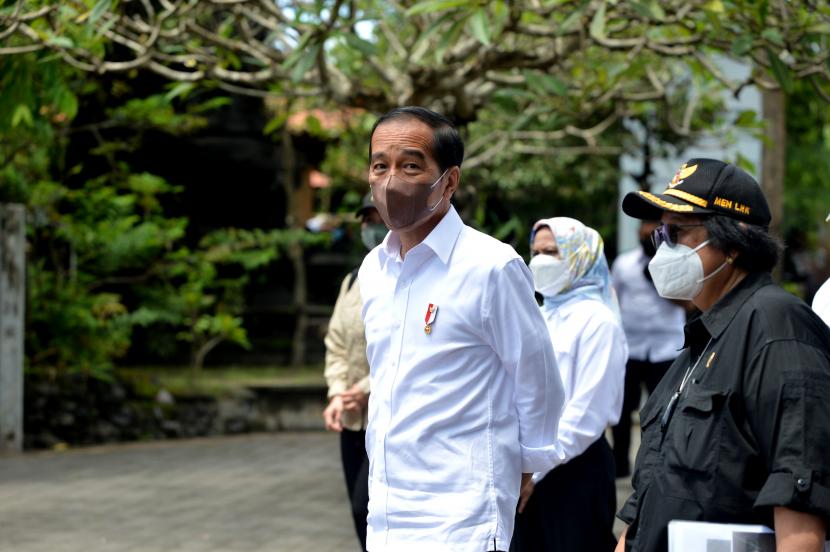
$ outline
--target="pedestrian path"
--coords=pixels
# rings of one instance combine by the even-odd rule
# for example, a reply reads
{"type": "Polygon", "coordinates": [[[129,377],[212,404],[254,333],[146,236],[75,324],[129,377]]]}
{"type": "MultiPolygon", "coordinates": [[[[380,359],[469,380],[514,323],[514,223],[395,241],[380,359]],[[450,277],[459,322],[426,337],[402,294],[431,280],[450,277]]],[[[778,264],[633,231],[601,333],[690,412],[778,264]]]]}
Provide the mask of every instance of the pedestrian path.
{"type": "MultiPolygon", "coordinates": [[[[318,432],[268,434],[97,447],[60,452],[46,452],[0,457],[0,552],[358,552],[341,473],[337,436],[318,432]]],[[[618,492],[627,493],[627,484],[618,492]]]]}

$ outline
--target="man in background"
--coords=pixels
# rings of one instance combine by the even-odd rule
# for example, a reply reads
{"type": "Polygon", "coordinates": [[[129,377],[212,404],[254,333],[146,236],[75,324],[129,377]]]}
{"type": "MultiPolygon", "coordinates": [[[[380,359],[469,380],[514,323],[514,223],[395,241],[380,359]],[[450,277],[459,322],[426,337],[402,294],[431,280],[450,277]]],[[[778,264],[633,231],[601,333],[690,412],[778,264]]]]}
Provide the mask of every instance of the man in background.
{"type": "Polygon", "coordinates": [[[639,230],[640,248],[619,255],[612,265],[612,282],[618,297],[622,322],[629,348],[629,357],[626,368],[624,398],[620,421],[612,430],[617,478],[630,475],[629,453],[631,437],[631,415],[640,406],[643,383],[649,394],[653,391],[683,346],[684,338],[685,311],[683,307],[658,295],[646,267],[656,251],[651,239],[651,233],[658,226],[658,221],[642,221],[639,230]]]}
{"type": "MultiPolygon", "coordinates": [[[[355,527],[362,549],[366,550],[366,532],[368,507],[368,475],[369,463],[365,447],[365,431],[367,420],[367,409],[370,387],[365,334],[361,316],[362,302],[355,269],[343,280],[325,338],[326,352],[325,375],[328,387],[329,403],[323,414],[327,431],[340,432],[341,459],[355,527]]],[[[361,239],[365,247],[371,250],[383,240],[387,231],[368,193],[356,214],[361,220],[361,239]]]]}

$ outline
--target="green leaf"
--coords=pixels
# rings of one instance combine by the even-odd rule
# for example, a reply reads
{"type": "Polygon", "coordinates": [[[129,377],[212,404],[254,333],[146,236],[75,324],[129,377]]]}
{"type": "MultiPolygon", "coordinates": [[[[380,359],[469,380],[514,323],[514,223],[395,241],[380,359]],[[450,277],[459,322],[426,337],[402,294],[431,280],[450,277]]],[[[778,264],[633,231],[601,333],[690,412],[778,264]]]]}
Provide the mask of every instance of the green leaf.
{"type": "Polygon", "coordinates": [[[807,28],[807,32],[815,34],[830,34],[830,23],[816,23],[807,28]]]}
{"type": "Polygon", "coordinates": [[[665,12],[657,0],[640,0],[638,1],[632,1],[631,5],[635,12],[644,18],[662,21],[665,17],[665,12]]]}
{"type": "Polygon", "coordinates": [[[756,173],[756,167],[754,163],[748,158],[740,153],[737,153],[735,161],[735,164],[739,167],[750,173],[756,173]]]}
{"type": "Polygon", "coordinates": [[[453,9],[464,6],[470,5],[470,0],[425,0],[412,6],[405,12],[407,16],[409,16],[442,11],[453,9]]]}
{"type": "Polygon", "coordinates": [[[182,83],[177,83],[171,87],[170,91],[164,96],[165,100],[169,102],[170,101],[180,96],[185,99],[190,92],[195,88],[195,84],[188,82],[180,82],[182,83]]]}
{"type": "Polygon", "coordinates": [[[102,15],[111,9],[112,4],[112,0],[98,0],[93,8],[90,13],[89,20],[90,23],[96,23],[100,19],[102,15]]]}
{"type": "Polygon", "coordinates": [[[563,96],[567,95],[568,89],[567,84],[552,75],[544,74],[529,70],[525,70],[523,74],[529,86],[541,94],[553,94],[559,96],[563,96]]]}
{"type": "Polygon", "coordinates": [[[348,45],[352,48],[360,52],[368,58],[375,56],[378,53],[375,44],[365,40],[352,33],[345,33],[344,36],[348,45]]]}
{"type": "Polygon", "coordinates": [[[313,136],[324,136],[324,131],[322,125],[320,121],[317,117],[313,115],[309,115],[305,121],[306,129],[309,134],[313,136]]]}
{"type": "Polygon", "coordinates": [[[474,37],[485,46],[490,46],[491,44],[488,16],[484,8],[478,8],[470,18],[470,29],[474,37]]]}
{"type": "Polygon", "coordinates": [[[282,68],[287,70],[294,66],[306,51],[307,46],[313,36],[311,32],[306,32],[300,39],[293,51],[285,59],[282,64],[282,68]]]}
{"type": "Polygon", "coordinates": [[[581,4],[570,13],[565,19],[560,27],[559,32],[562,33],[570,31],[579,24],[580,24],[586,8],[589,4],[590,0],[583,0],[581,4]]]}
{"type": "Polygon", "coordinates": [[[594,16],[590,25],[590,35],[596,39],[605,39],[605,32],[606,3],[603,1],[594,16]]]}
{"type": "Polygon", "coordinates": [[[491,37],[497,37],[503,30],[509,19],[509,11],[506,2],[495,2],[492,6],[493,15],[491,37]]]}
{"type": "Polygon", "coordinates": [[[301,81],[314,64],[321,49],[321,44],[318,42],[306,49],[302,56],[298,59],[291,72],[290,77],[293,82],[297,82],[301,81]]]}
{"type": "Polygon", "coordinates": [[[269,135],[280,129],[284,125],[288,118],[288,112],[284,112],[273,118],[267,123],[263,129],[263,135],[269,135]]]}
{"type": "Polygon", "coordinates": [[[103,36],[107,32],[111,30],[119,20],[118,18],[114,17],[107,21],[103,24],[97,27],[94,34],[98,37],[103,36]]]}
{"type": "Polygon", "coordinates": [[[754,41],[752,35],[746,34],[737,37],[733,42],[731,48],[732,53],[736,56],[741,57],[745,55],[752,49],[754,41]]]}
{"type": "Polygon", "coordinates": [[[725,11],[725,7],[722,0],[712,0],[705,5],[704,9],[710,12],[717,14],[723,14],[725,11]]]}
{"type": "Polygon", "coordinates": [[[794,85],[793,77],[789,69],[769,48],[764,48],[767,52],[771,65],[771,69],[776,79],[787,94],[792,93],[794,85]]]}
{"type": "Polygon", "coordinates": [[[17,127],[21,122],[30,128],[33,124],[33,117],[31,111],[27,105],[23,104],[19,104],[15,109],[12,115],[11,122],[12,127],[17,127]]]}
{"type": "MultiPolygon", "coordinates": [[[[452,16],[451,14],[445,14],[439,18],[427,28],[427,30],[420,34],[412,48],[412,52],[419,52],[422,42],[430,40],[433,35],[438,32],[445,22],[451,20],[452,16]]],[[[413,61],[417,62],[422,56],[418,56],[417,60],[413,55],[413,61]]]]}
{"type": "Polygon", "coordinates": [[[189,108],[189,111],[193,113],[203,113],[208,111],[212,111],[231,104],[233,102],[229,97],[223,96],[213,98],[189,108]]]}
{"type": "Polygon", "coordinates": [[[67,89],[61,90],[56,99],[56,104],[59,111],[65,114],[68,120],[72,120],[77,115],[78,107],[78,101],[76,95],[67,89]]]}
{"type": "Polygon", "coordinates": [[[444,54],[449,47],[457,42],[457,40],[464,26],[465,21],[463,18],[454,22],[446,33],[442,38],[437,48],[434,50],[436,57],[439,61],[443,59],[444,54]]]}
{"type": "Polygon", "coordinates": [[[739,114],[734,123],[737,126],[748,127],[753,126],[757,126],[758,120],[756,112],[753,110],[742,110],[739,114]]]}
{"type": "Polygon", "coordinates": [[[665,20],[666,14],[658,0],[651,0],[648,5],[649,10],[653,18],[659,21],[665,20]]]}
{"type": "Polygon", "coordinates": [[[47,39],[46,43],[52,45],[62,48],[70,49],[75,47],[74,42],[70,38],[62,36],[57,36],[53,35],[47,39]]]}
{"type": "Polygon", "coordinates": [[[784,41],[782,36],[779,30],[774,28],[767,28],[761,33],[761,37],[774,44],[778,46],[784,46],[784,41]]]}

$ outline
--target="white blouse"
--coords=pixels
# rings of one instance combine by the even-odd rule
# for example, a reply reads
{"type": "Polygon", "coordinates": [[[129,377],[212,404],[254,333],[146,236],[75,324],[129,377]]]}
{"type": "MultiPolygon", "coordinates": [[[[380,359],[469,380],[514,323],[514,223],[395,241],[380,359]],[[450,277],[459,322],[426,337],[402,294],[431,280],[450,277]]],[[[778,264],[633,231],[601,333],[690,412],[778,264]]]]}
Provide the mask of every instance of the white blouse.
{"type": "MultiPolygon", "coordinates": [[[[628,356],[628,349],[624,332],[613,312],[601,301],[578,296],[554,309],[541,309],[547,323],[566,397],[565,406],[559,423],[558,438],[565,455],[563,464],[577,457],[602,436],[608,426],[616,424],[619,420],[623,402],[624,390],[625,368],[628,356]]],[[[548,470],[534,474],[534,481],[538,481],[546,475],[548,470]]]]}

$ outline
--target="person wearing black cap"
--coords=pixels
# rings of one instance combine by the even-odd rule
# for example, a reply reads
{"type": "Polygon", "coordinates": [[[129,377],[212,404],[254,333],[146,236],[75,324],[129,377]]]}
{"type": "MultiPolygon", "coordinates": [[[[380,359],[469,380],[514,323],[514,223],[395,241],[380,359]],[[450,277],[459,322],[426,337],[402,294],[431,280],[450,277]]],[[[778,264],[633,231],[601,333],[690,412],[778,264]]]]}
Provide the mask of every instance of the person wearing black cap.
{"type": "MultiPolygon", "coordinates": [[[[340,433],[341,458],[356,531],[364,551],[366,546],[368,503],[368,473],[369,463],[365,447],[365,430],[367,422],[367,408],[370,386],[365,334],[361,316],[362,301],[359,288],[356,284],[357,268],[342,281],[325,339],[326,351],[325,377],[327,381],[329,403],[323,413],[326,429],[340,433]]],[[[370,250],[382,241],[387,231],[368,193],[356,213],[361,220],[361,237],[364,244],[370,250]]]]}
{"type": "Polygon", "coordinates": [[[641,411],[641,443],[632,480],[633,492],[617,516],[628,524],[616,551],[660,552],[667,551],[667,527],[670,520],[767,525],[775,529],[778,552],[823,550],[830,506],[830,331],[808,306],[773,283],[770,274],[780,255],[780,245],[769,235],[770,209],[756,180],[736,166],[711,159],[692,159],[682,166],[663,193],[631,192],[622,200],[624,213],[637,218],[663,221],[653,234],[658,250],[648,266],[658,293],[665,298],[691,300],[701,312],[686,324],[684,348],[641,411]]]}

